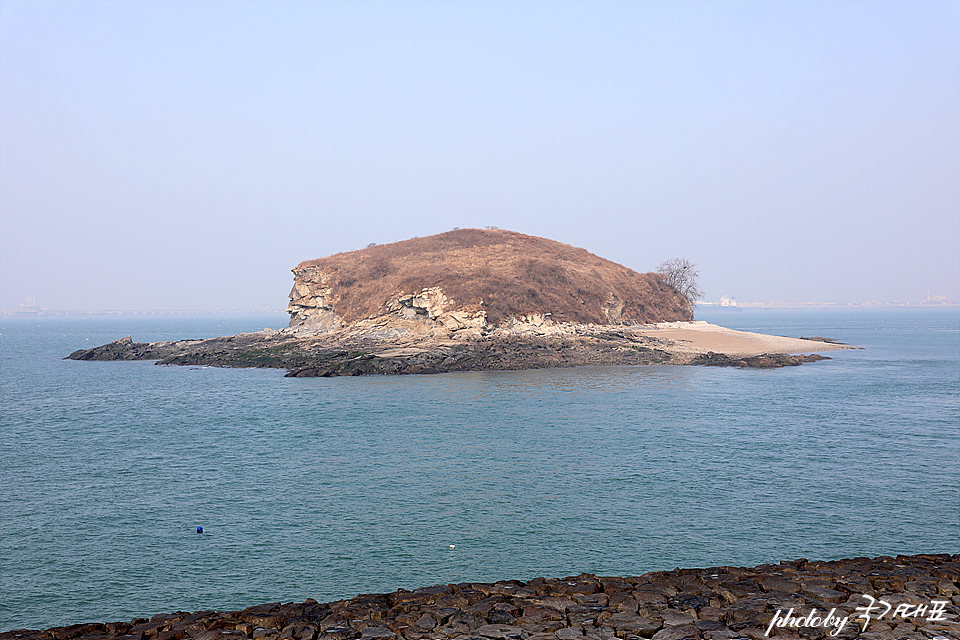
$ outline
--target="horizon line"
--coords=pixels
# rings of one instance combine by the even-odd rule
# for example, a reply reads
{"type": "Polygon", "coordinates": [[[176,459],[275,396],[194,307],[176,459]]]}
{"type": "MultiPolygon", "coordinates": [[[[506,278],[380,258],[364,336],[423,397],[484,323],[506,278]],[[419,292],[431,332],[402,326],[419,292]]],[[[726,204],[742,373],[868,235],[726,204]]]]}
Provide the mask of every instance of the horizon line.
{"type": "MultiPolygon", "coordinates": [[[[917,308],[955,307],[960,306],[960,300],[948,300],[933,301],[869,301],[847,302],[818,301],[812,302],[789,302],[781,301],[759,302],[737,302],[732,305],[723,306],[720,302],[708,301],[697,301],[694,310],[731,310],[785,308],[902,308],[906,307],[917,308]]],[[[77,315],[168,314],[172,315],[183,314],[287,314],[286,309],[259,309],[247,308],[225,309],[57,309],[22,305],[14,309],[0,309],[1,316],[77,315]]]]}
{"type": "Polygon", "coordinates": [[[230,313],[287,313],[286,309],[253,309],[249,308],[229,309],[212,309],[208,308],[198,309],[57,309],[41,307],[29,307],[22,305],[19,309],[0,309],[0,314],[7,315],[77,314],[177,314],[230,313]]]}

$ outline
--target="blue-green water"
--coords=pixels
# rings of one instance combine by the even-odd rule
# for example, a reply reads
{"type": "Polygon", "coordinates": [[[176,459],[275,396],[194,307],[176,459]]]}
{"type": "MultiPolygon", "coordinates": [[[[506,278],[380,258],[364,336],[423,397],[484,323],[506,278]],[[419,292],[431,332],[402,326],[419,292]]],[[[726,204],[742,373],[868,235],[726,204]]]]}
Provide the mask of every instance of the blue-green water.
{"type": "Polygon", "coordinates": [[[831,353],[832,360],[774,371],[662,366],[589,368],[398,377],[284,378],[281,371],[170,367],[133,363],[63,361],[64,354],[131,334],[136,341],[224,335],[284,324],[283,316],[229,316],[4,318],[0,327],[2,414],[0,421],[0,630],[124,619],[177,610],[234,609],[265,602],[332,599],[432,584],[578,574],[629,575],[681,566],[751,565],[801,557],[822,559],[904,553],[957,551],[960,534],[960,324],[957,310],[747,311],[702,318],[726,326],[783,335],[824,335],[865,348],[831,353]]]}

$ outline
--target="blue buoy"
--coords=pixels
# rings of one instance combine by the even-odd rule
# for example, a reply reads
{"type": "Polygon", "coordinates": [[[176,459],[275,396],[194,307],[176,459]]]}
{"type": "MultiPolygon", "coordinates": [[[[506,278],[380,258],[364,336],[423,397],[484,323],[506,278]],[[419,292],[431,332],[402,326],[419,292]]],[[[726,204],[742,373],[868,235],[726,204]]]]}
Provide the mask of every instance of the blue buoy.
{"type": "Polygon", "coordinates": [[[198,534],[202,534],[203,532],[203,528],[202,526],[198,526],[196,531],[197,531],[198,534]]]}

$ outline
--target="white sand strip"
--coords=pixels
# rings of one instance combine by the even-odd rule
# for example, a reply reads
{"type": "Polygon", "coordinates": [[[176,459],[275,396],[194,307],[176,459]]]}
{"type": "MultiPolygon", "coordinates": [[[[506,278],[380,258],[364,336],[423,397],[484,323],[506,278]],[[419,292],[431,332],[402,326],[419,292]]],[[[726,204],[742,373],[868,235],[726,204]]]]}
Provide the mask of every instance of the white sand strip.
{"type": "Polygon", "coordinates": [[[677,351],[695,353],[717,352],[732,356],[749,356],[770,353],[797,354],[803,353],[807,354],[835,350],[856,348],[851,346],[817,341],[732,330],[702,321],[661,323],[651,328],[638,330],[642,335],[675,341],[677,351]]]}

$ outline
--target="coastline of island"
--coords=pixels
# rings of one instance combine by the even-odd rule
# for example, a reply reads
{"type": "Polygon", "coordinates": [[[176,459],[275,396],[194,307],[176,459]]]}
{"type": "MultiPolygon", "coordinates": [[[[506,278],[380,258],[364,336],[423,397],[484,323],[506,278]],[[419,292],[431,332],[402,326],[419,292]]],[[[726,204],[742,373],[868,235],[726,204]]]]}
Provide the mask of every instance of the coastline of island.
{"type": "Polygon", "coordinates": [[[693,273],[670,275],[670,261],[658,267],[662,272],[642,274],[582,249],[547,239],[498,229],[460,229],[305,261],[296,266],[287,311],[291,317],[286,328],[212,339],[135,343],[130,336],[99,347],[77,351],[66,357],[76,360],[156,360],[159,364],[283,368],[291,378],[381,374],[414,374],[608,365],[670,364],[775,368],[824,359],[820,352],[849,347],[827,338],[798,339],[735,331],[694,319],[692,292],[699,294],[693,273]]]}
{"type": "Polygon", "coordinates": [[[702,321],[670,322],[628,326],[563,323],[554,323],[543,317],[528,317],[497,328],[470,327],[454,331],[412,319],[371,320],[333,331],[296,327],[208,339],[136,343],[129,336],[101,346],[73,352],[66,358],[76,360],[155,360],[158,364],[287,369],[289,377],[327,377],[347,375],[412,374],[611,365],[668,364],[776,368],[824,359],[820,352],[854,348],[829,338],[795,338],[732,330],[702,321]]]}

